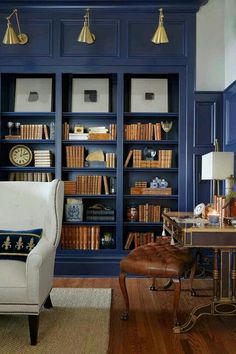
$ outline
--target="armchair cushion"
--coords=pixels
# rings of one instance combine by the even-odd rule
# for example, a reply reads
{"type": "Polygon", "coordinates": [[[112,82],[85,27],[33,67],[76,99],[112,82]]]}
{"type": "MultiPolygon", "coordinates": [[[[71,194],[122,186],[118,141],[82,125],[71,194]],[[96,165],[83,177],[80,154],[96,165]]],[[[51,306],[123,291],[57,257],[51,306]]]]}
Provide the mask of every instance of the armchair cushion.
{"type": "Polygon", "coordinates": [[[43,229],[35,229],[31,230],[19,231],[13,230],[0,230],[0,259],[10,259],[22,261],[26,261],[26,259],[31,250],[36,246],[40,239],[42,234],[43,229]]]}

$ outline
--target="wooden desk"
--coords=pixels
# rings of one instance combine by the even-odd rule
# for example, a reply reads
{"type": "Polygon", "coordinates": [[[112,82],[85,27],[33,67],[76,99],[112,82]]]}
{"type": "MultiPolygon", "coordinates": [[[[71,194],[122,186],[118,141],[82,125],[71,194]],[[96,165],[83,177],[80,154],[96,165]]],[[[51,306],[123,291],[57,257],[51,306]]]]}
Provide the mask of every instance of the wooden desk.
{"type": "Polygon", "coordinates": [[[163,215],[163,232],[167,231],[169,234],[186,247],[195,248],[210,248],[214,249],[213,291],[213,297],[211,302],[206,304],[195,307],[191,312],[188,319],[184,324],[174,327],[174,332],[179,333],[186,332],[194,326],[198,318],[204,315],[208,315],[229,316],[236,315],[236,297],[235,293],[236,289],[236,228],[232,226],[216,226],[204,225],[200,223],[193,224],[178,222],[185,216],[191,217],[193,213],[175,212],[170,212],[163,215]]]}

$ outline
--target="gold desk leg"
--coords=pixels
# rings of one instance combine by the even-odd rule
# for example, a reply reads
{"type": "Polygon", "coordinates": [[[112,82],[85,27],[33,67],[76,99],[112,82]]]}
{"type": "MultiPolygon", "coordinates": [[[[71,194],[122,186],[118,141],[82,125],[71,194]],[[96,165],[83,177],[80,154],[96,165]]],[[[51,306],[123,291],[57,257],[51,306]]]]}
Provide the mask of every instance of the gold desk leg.
{"type": "Polygon", "coordinates": [[[204,315],[226,316],[236,316],[236,302],[232,301],[218,301],[216,302],[212,302],[207,304],[194,307],[190,314],[188,319],[184,324],[176,326],[173,328],[173,332],[176,333],[183,333],[189,331],[196,323],[197,319],[204,315]]]}
{"type": "Polygon", "coordinates": [[[209,303],[207,304],[194,307],[189,316],[188,320],[182,325],[174,326],[173,331],[175,333],[183,333],[189,331],[195,324],[198,318],[203,315],[210,315],[214,312],[212,311],[213,305],[213,303],[209,303]]]}

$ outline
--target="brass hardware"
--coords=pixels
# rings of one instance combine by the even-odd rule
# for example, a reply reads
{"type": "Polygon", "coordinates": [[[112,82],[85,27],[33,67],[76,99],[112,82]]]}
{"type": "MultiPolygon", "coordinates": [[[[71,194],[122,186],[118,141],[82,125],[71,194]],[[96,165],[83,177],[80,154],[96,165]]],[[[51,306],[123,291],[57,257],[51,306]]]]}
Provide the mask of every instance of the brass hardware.
{"type": "Polygon", "coordinates": [[[82,29],[78,37],[77,41],[89,44],[93,44],[95,41],[95,36],[90,30],[89,12],[89,9],[86,9],[86,13],[84,17],[84,24],[82,29]]]}
{"type": "Polygon", "coordinates": [[[10,45],[19,44],[23,45],[27,43],[28,42],[28,38],[27,34],[21,32],[20,24],[19,22],[18,13],[17,9],[14,9],[11,14],[7,17],[6,16],[7,24],[7,29],[4,36],[3,40],[3,44],[10,45]],[[13,15],[15,15],[16,20],[18,29],[18,33],[17,35],[12,25],[10,20],[13,15]]]}
{"type": "Polygon", "coordinates": [[[164,26],[164,19],[163,10],[161,7],[159,10],[160,14],[159,15],[159,23],[157,28],[151,40],[154,44],[160,44],[167,43],[169,42],[164,26]]]}

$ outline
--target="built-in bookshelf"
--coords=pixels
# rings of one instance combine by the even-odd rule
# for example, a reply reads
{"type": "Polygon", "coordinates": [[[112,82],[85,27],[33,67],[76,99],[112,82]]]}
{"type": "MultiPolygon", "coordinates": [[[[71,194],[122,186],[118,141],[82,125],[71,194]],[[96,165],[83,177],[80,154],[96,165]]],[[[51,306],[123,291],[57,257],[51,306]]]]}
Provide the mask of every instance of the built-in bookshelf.
{"type": "Polygon", "coordinates": [[[135,75],[127,74],[124,79],[125,83],[125,90],[126,94],[124,118],[124,138],[123,142],[124,150],[124,165],[123,172],[124,184],[123,207],[124,222],[123,227],[123,245],[124,249],[128,249],[139,246],[154,240],[161,235],[162,229],[161,213],[165,207],[171,210],[178,210],[179,195],[178,186],[178,177],[179,173],[178,164],[179,134],[179,82],[178,75],[135,75]],[[160,97],[158,95],[160,92],[164,101],[164,106],[159,104],[160,97]],[[161,85],[157,93],[152,86],[153,83],[157,85],[161,85]],[[137,97],[143,104],[138,103],[139,111],[137,111],[136,104],[137,97]],[[132,97],[133,92],[136,96],[132,97]],[[146,83],[150,83],[149,87],[146,83]],[[157,111],[159,107],[161,111],[157,111]]]}
{"type": "MultiPolygon", "coordinates": [[[[62,257],[97,257],[114,257],[138,246],[154,240],[161,235],[162,227],[161,215],[164,208],[178,211],[179,199],[179,165],[178,161],[179,139],[179,83],[177,74],[166,75],[148,74],[131,75],[103,74],[61,74],[35,75],[31,73],[18,76],[24,78],[44,77],[52,79],[51,112],[14,112],[14,87],[18,74],[2,74],[1,79],[2,98],[1,113],[1,179],[16,181],[49,181],[56,177],[64,180],[65,194],[65,202],[61,243],[57,254],[62,257]],[[164,80],[167,85],[166,98],[167,102],[166,111],[140,112],[132,112],[131,102],[132,98],[131,83],[133,78],[164,80]],[[29,165],[22,167],[10,164],[9,156],[10,148],[21,143],[31,149],[33,158],[29,165]],[[100,85],[106,84],[108,98],[94,111],[93,104],[98,104],[100,85]],[[76,102],[76,94],[82,95],[81,99],[87,102],[91,110],[85,105],[81,111],[76,102]],[[79,83],[84,85],[88,79],[90,86],[82,89],[72,86],[79,83]],[[55,110],[55,98],[60,99],[58,106],[63,109],[55,110]],[[11,93],[8,98],[4,93],[7,88],[11,93]],[[121,78],[124,84],[123,90],[118,91],[117,87],[122,87],[121,78]],[[162,127],[171,126],[168,133],[162,127]],[[117,106],[118,101],[123,102],[123,106],[117,106]],[[9,130],[9,122],[14,123],[9,130]]],[[[148,100],[153,97],[152,92],[148,92],[148,100]]]]}

